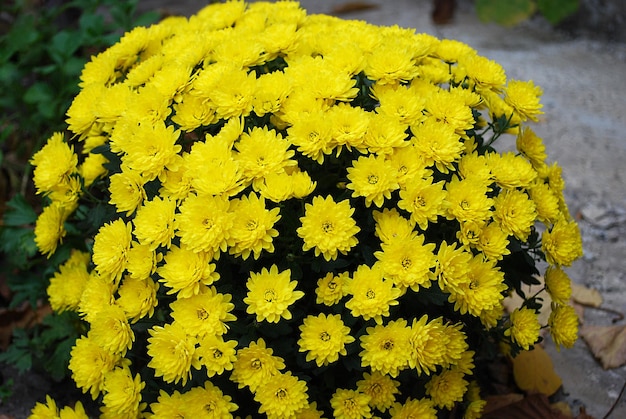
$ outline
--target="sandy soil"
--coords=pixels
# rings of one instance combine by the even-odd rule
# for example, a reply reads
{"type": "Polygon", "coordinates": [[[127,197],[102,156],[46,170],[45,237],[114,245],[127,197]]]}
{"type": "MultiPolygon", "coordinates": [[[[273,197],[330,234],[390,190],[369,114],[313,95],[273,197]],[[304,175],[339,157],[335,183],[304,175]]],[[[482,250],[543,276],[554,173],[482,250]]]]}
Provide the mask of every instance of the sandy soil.
{"type": "MultiPolygon", "coordinates": [[[[560,163],[566,183],[566,196],[572,213],[578,215],[583,236],[585,256],[567,271],[574,282],[600,290],[606,307],[626,314],[626,176],[621,168],[626,158],[626,140],[623,135],[626,131],[626,44],[611,44],[584,39],[571,39],[553,30],[539,18],[511,29],[479,22],[470,5],[462,2],[452,23],[444,26],[434,26],[430,18],[432,0],[368,0],[379,7],[340,16],[349,19],[361,19],[376,24],[409,27],[443,38],[451,38],[467,43],[483,55],[499,62],[506,69],[508,78],[532,80],[544,89],[543,100],[545,115],[533,128],[544,140],[549,158],[560,163]]],[[[588,413],[598,419],[604,417],[614,403],[626,379],[626,367],[605,371],[595,359],[581,339],[573,349],[556,352],[548,338],[547,348],[564,383],[563,389],[573,407],[585,406],[588,413]]],[[[10,414],[17,418],[26,417],[35,400],[42,400],[52,386],[34,374],[29,380],[18,380],[14,398],[0,407],[0,413],[10,414]]],[[[176,14],[191,15],[206,3],[196,0],[179,0],[174,3],[164,0],[140,0],[140,9],[145,10],[161,9],[176,14]]],[[[336,5],[347,3],[342,0],[302,0],[301,5],[311,13],[330,13],[336,5]]],[[[584,317],[587,324],[610,325],[611,317],[599,311],[587,310],[584,317]]],[[[621,400],[610,418],[626,418],[626,400],[621,400]]]]}

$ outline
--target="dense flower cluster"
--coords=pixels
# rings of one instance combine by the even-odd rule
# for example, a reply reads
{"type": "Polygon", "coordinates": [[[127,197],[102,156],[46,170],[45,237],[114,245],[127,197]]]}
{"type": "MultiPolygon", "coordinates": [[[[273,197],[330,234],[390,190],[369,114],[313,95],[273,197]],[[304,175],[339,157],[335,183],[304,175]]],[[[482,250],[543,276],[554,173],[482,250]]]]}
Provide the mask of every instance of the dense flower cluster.
{"type": "MultiPolygon", "coordinates": [[[[581,237],[564,201],[560,167],[548,163],[542,141],[526,124],[539,118],[541,89],[530,82],[507,80],[503,68],[464,44],[396,27],[383,27],[321,15],[308,15],[294,2],[232,2],[210,5],[191,18],[169,18],[149,28],[136,28],[84,67],[79,91],[67,113],[71,139],[57,132],[32,159],[35,187],[48,201],[35,226],[36,244],[48,257],[62,250],[70,255],[51,279],[48,291],[53,310],[79,312],[88,330],[73,346],[69,367],[76,385],[101,403],[102,418],[219,418],[263,414],[269,418],[366,418],[376,416],[436,418],[439,410],[461,409],[467,418],[479,417],[483,404],[476,366],[504,345],[513,355],[538,343],[541,327],[548,327],[557,344],[570,347],[577,337],[577,316],[568,303],[571,290],[564,269],[582,254],[581,237]],[[549,325],[539,324],[540,300],[523,292],[540,275],[535,263],[546,261],[545,286],[553,301],[549,325]],[[505,314],[503,299],[515,291],[525,297],[523,305],[505,314]],[[499,137],[516,139],[516,151],[498,152],[492,146],[499,137]]],[[[33,418],[63,414],[50,399],[33,410],[33,418]]],[[[74,417],[85,416],[79,404],[74,417]]]]}

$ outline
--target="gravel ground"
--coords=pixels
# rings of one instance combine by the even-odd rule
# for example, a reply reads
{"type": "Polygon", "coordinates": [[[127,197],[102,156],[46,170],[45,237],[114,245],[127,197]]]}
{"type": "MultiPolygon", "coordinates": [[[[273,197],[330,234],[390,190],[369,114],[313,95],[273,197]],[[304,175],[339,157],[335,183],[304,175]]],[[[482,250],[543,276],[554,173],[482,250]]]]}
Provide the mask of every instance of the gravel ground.
{"type": "MultiPolygon", "coordinates": [[[[469,4],[461,2],[451,23],[443,26],[435,26],[430,19],[432,0],[371,0],[366,2],[378,7],[342,15],[345,19],[361,19],[375,24],[408,27],[443,38],[457,39],[475,48],[480,54],[496,61],[504,67],[509,79],[532,80],[544,89],[543,101],[545,116],[533,128],[544,140],[550,160],[560,162],[566,184],[566,196],[571,212],[580,219],[585,255],[567,271],[573,281],[600,291],[604,299],[603,306],[626,314],[626,176],[621,168],[626,158],[626,140],[623,135],[626,130],[626,44],[615,44],[578,38],[572,39],[551,29],[543,20],[535,19],[514,28],[505,28],[479,22],[469,4]]],[[[563,389],[572,407],[584,406],[588,414],[598,419],[603,418],[615,402],[626,379],[626,367],[605,371],[591,354],[583,341],[579,340],[573,349],[557,352],[548,338],[546,346],[564,383],[563,389]]],[[[44,398],[46,393],[57,388],[34,373],[23,379],[16,378],[15,396],[0,407],[0,413],[25,418],[35,402],[44,398]]],[[[140,0],[140,10],[160,10],[175,14],[191,15],[206,3],[196,0],[140,0]]],[[[341,0],[302,0],[301,5],[311,13],[331,13],[334,7],[348,2],[341,0]]],[[[584,319],[587,324],[610,325],[611,317],[599,311],[586,310],[584,319]]],[[[610,418],[626,418],[626,400],[620,400],[610,418]]]]}

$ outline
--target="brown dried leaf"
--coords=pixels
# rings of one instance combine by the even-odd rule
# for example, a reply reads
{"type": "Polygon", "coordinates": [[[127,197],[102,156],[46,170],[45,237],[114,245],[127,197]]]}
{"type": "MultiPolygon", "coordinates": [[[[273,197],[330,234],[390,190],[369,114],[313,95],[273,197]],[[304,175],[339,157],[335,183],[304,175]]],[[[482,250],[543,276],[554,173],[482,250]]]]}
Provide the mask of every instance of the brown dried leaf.
{"type": "Polygon", "coordinates": [[[504,418],[509,419],[568,419],[568,417],[550,405],[548,398],[545,394],[537,393],[528,396],[519,401],[483,415],[483,419],[500,419],[504,418]]]}
{"type": "Polygon", "coordinates": [[[6,350],[6,349],[10,342],[15,328],[30,328],[42,322],[43,318],[52,312],[52,311],[49,305],[43,305],[33,310],[29,304],[23,304],[22,306],[10,309],[0,308],[0,351],[6,350]]]}
{"type": "Polygon", "coordinates": [[[616,368],[626,364],[626,325],[610,326],[598,326],[591,325],[580,328],[580,336],[584,339],[594,356],[599,359],[604,369],[616,368]]]}
{"type": "Polygon", "coordinates": [[[571,284],[572,292],[572,298],[574,302],[584,305],[594,307],[598,307],[602,305],[603,300],[601,294],[597,290],[593,289],[574,283],[571,284]]]}
{"type": "Polygon", "coordinates": [[[434,0],[434,8],[432,14],[432,19],[435,24],[446,24],[451,22],[453,18],[456,7],[455,0],[434,0]]]}
{"type": "Polygon", "coordinates": [[[533,350],[520,352],[513,360],[513,374],[516,383],[521,390],[532,393],[537,392],[550,396],[554,394],[562,385],[562,380],[555,372],[551,358],[541,346],[535,346],[533,350]]]}
{"type": "Polygon", "coordinates": [[[356,1],[354,2],[348,2],[335,6],[330,13],[338,15],[354,12],[363,11],[377,8],[380,7],[376,4],[364,2],[356,1]]]}
{"type": "Polygon", "coordinates": [[[486,404],[483,410],[483,415],[500,409],[513,403],[518,402],[524,398],[523,394],[517,393],[507,393],[509,394],[495,395],[491,395],[486,397],[486,404]]]}

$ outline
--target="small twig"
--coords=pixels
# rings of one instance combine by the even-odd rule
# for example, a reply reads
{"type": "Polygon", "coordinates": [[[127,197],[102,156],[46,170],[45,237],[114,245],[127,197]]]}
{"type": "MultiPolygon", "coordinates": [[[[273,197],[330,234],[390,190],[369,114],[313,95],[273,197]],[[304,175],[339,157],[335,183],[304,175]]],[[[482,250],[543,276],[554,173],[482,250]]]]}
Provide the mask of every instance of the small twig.
{"type": "Polygon", "coordinates": [[[623,385],[619,394],[617,398],[614,402],[610,409],[603,418],[603,419],[607,419],[612,413],[616,407],[620,400],[623,394],[626,389],[626,382],[624,382],[624,385],[623,385]]]}

